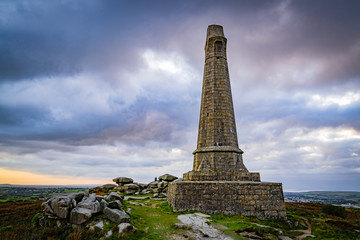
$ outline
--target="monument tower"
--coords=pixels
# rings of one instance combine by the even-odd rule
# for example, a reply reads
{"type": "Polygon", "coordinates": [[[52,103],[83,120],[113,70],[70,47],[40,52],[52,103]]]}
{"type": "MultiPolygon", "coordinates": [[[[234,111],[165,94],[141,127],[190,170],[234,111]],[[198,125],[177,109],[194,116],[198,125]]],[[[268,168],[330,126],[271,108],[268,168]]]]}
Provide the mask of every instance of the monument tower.
{"type": "Polygon", "coordinates": [[[193,170],[183,174],[183,181],[176,182],[169,185],[168,200],[175,211],[192,210],[198,210],[212,214],[222,213],[236,215],[256,216],[263,219],[270,218],[286,218],[286,214],[281,183],[269,183],[261,182],[259,173],[248,171],[243,162],[242,156],[243,152],[238,145],[235,120],[226,52],[226,46],[227,40],[224,35],[222,26],[216,25],[209,25],[207,31],[205,50],[205,62],[200,113],[197,148],[194,152],[193,170]]]}

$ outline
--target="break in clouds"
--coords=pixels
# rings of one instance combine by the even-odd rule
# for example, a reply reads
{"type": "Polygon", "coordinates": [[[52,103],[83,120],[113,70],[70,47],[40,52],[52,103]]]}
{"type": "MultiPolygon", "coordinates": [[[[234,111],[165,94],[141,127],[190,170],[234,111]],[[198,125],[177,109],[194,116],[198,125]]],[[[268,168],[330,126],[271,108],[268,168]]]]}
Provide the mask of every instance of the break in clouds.
{"type": "Polygon", "coordinates": [[[60,176],[77,176],[104,182],[118,176],[129,176],[138,181],[146,182],[163,173],[170,173],[179,176],[192,169],[192,152],[196,147],[198,120],[199,114],[206,29],[209,24],[222,24],[228,41],[227,52],[240,148],[245,152],[243,160],[250,171],[260,171],[263,181],[283,182],[285,190],[359,190],[356,184],[360,179],[360,33],[356,23],[360,22],[360,5],[358,1],[206,1],[194,1],[185,4],[181,1],[105,1],[1,1],[0,7],[0,168],[60,176]]]}

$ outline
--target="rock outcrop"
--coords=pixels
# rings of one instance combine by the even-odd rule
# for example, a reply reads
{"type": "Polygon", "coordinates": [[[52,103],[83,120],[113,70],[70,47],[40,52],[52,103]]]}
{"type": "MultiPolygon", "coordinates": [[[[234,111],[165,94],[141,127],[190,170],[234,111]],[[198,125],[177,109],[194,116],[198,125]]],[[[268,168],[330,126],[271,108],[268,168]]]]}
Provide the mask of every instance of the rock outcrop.
{"type": "Polygon", "coordinates": [[[151,182],[147,184],[137,183],[133,181],[133,179],[125,177],[118,177],[113,179],[113,181],[117,183],[118,185],[114,190],[126,195],[142,195],[153,194],[153,197],[163,197],[163,198],[167,196],[167,188],[169,183],[174,181],[179,178],[175,176],[168,174],[164,174],[155,179],[157,180],[151,182]]]}
{"type": "Polygon", "coordinates": [[[136,183],[133,179],[126,177],[117,177],[112,180],[117,184],[106,184],[102,186],[90,189],[89,192],[70,193],[53,196],[44,201],[42,204],[43,213],[38,219],[39,226],[60,227],[67,225],[71,225],[75,228],[85,228],[94,230],[96,228],[103,229],[104,224],[112,222],[118,225],[118,233],[111,230],[106,233],[105,238],[117,233],[117,237],[127,236],[137,230],[130,222],[131,207],[125,211],[123,207],[125,194],[125,199],[130,204],[144,206],[144,203],[132,202],[128,200],[140,200],[150,198],[166,198],[169,183],[174,181],[178,178],[169,174],[164,174],[148,184],[136,183]],[[137,195],[148,195],[146,196],[135,196],[137,195]]]}
{"type": "MultiPolygon", "coordinates": [[[[40,226],[45,226],[60,227],[67,224],[92,229],[96,227],[101,228],[104,226],[104,222],[111,222],[118,224],[119,236],[123,234],[127,235],[137,230],[130,222],[131,217],[130,215],[131,209],[123,210],[124,199],[123,195],[131,195],[125,196],[125,200],[136,200],[150,198],[166,198],[168,184],[178,178],[169,174],[164,174],[148,184],[136,183],[131,178],[125,177],[117,177],[112,180],[117,184],[106,184],[102,186],[91,189],[87,192],[71,193],[58,195],[50,197],[42,203],[43,215],[37,219],[40,226]],[[137,196],[135,195],[149,195],[147,196],[137,196]]],[[[131,202],[127,203],[140,205],[143,203],[131,202]]],[[[107,235],[114,234],[110,230],[107,235]]]]}

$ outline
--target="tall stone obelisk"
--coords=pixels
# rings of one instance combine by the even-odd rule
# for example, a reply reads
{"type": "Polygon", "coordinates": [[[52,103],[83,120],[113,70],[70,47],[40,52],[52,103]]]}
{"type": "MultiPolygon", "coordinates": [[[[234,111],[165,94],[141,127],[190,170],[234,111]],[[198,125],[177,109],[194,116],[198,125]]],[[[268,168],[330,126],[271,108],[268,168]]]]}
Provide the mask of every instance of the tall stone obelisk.
{"type": "Polygon", "coordinates": [[[210,25],[207,30],[207,34],[205,48],[205,62],[200,113],[197,148],[194,152],[193,170],[183,175],[185,180],[239,180],[260,181],[260,177],[258,173],[249,173],[243,162],[242,155],[243,151],[238,147],[238,143],[233,105],[230,82],[226,52],[226,48],[227,40],[224,35],[222,26],[216,25],[210,25]]]}
{"type": "Polygon", "coordinates": [[[197,210],[212,214],[221,213],[235,215],[255,216],[262,219],[275,218],[286,218],[286,213],[281,183],[273,183],[261,182],[259,173],[249,172],[243,163],[242,155],[243,151],[238,146],[235,120],[226,52],[226,46],[227,40],[224,35],[222,26],[216,25],[209,25],[207,31],[205,50],[205,62],[200,114],[197,148],[194,152],[193,170],[183,174],[183,181],[171,183],[168,189],[168,200],[175,211],[197,210]]]}

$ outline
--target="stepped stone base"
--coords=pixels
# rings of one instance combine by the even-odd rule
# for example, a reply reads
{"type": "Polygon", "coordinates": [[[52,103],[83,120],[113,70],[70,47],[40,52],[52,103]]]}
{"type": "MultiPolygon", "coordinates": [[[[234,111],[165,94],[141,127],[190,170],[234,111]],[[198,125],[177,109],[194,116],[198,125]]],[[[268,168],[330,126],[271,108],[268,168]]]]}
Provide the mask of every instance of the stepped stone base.
{"type": "Polygon", "coordinates": [[[234,181],[180,181],[169,184],[168,191],[168,201],[175,211],[197,210],[209,214],[220,214],[252,216],[262,219],[286,218],[286,212],[283,195],[282,187],[282,183],[253,182],[234,181]]]}
{"type": "Polygon", "coordinates": [[[215,171],[217,172],[211,171],[190,171],[188,172],[183,174],[183,177],[184,181],[245,181],[260,182],[260,174],[256,172],[221,172],[215,171]]]}

